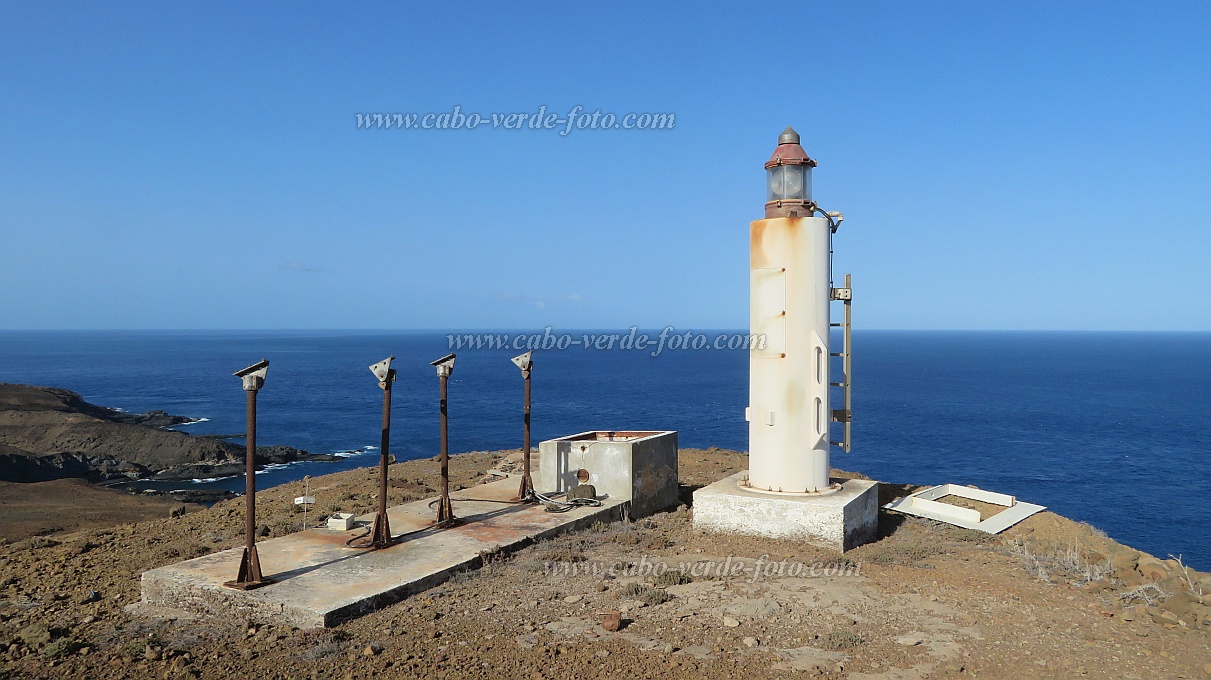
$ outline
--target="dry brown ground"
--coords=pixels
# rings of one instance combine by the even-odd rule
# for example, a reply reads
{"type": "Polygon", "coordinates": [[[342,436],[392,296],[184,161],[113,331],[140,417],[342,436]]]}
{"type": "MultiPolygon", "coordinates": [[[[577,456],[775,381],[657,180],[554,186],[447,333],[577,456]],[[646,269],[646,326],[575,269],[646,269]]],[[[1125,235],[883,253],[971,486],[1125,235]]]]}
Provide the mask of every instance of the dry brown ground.
{"type": "MultiPolygon", "coordinates": [[[[52,481],[24,484],[0,481],[0,538],[12,542],[34,536],[60,533],[154,519],[168,516],[171,510],[181,505],[178,501],[162,496],[143,496],[95,486],[81,479],[64,479],[52,481]]],[[[201,505],[186,505],[187,511],[203,510],[201,505]]]]}
{"type": "MultiPolygon", "coordinates": [[[[123,608],[137,600],[142,570],[241,544],[242,503],[239,499],[188,515],[29,539],[5,546],[0,569],[0,676],[41,678],[198,677],[316,678],[341,677],[623,678],[782,677],[788,675],[858,678],[978,677],[989,678],[1194,678],[1211,676],[1208,610],[1191,590],[1211,591],[1208,577],[1120,546],[1088,526],[1043,512],[997,537],[889,513],[881,518],[881,539],[842,556],[800,544],[696,533],[685,507],[630,524],[602,525],[527,548],[411,599],[330,630],[301,630],[235,621],[137,618],[123,608]],[[668,563],[713,564],[764,557],[765,564],[786,562],[783,575],[700,575],[682,584],[670,576],[593,574],[592,565],[668,563]],[[834,565],[842,574],[789,576],[792,563],[834,565]],[[623,630],[608,633],[598,625],[607,610],[623,611],[623,630]]],[[[320,512],[369,510],[374,502],[374,470],[355,470],[312,480],[320,512]]],[[[681,475],[686,499],[694,487],[746,467],[742,453],[714,450],[681,450],[681,475]]],[[[426,459],[392,465],[392,504],[425,496],[436,486],[436,464],[426,459]]],[[[261,519],[275,536],[300,527],[291,499],[301,491],[292,484],[257,494],[261,519]]],[[[451,466],[456,484],[474,485],[487,469],[507,463],[509,452],[456,455],[451,466]]],[[[888,485],[884,500],[908,490],[888,485]]]]}

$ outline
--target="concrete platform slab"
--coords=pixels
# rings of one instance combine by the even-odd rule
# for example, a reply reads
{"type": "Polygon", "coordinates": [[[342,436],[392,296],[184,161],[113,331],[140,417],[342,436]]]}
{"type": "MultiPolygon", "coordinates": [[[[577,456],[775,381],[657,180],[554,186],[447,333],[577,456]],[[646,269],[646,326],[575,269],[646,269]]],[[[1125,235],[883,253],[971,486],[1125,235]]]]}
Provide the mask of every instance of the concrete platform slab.
{"type": "Polygon", "coordinates": [[[878,482],[866,480],[833,480],[844,483],[836,493],[818,496],[761,493],[741,486],[740,482],[747,479],[749,473],[741,472],[695,491],[693,498],[693,521],[696,528],[706,531],[798,540],[844,552],[871,541],[877,536],[878,506],[878,482]]]}
{"type": "Polygon", "coordinates": [[[452,493],[455,514],[462,522],[446,529],[428,529],[435,515],[427,499],[387,509],[392,533],[400,542],[382,551],[347,549],[345,541],[364,532],[374,515],[359,516],[359,526],[347,532],[313,529],[257,543],[262,572],[276,583],[246,592],[223,587],[222,583],[235,578],[243,548],[236,548],[144,572],[142,576],[142,605],[164,607],[202,615],[238,617],[252,621],[291,625],[303,628],[328,626],[365,614],[441,583],[456,571],[481,566],[481,553],[500,549],[507,552],[566,531],[585,527],[597,521],[621,520],[627,501],[606,499],[601,507],[581,507],[565,513],[547,513],[542,506],[500,503],[516,495],[518,480],[514,477],[452,493]]]}

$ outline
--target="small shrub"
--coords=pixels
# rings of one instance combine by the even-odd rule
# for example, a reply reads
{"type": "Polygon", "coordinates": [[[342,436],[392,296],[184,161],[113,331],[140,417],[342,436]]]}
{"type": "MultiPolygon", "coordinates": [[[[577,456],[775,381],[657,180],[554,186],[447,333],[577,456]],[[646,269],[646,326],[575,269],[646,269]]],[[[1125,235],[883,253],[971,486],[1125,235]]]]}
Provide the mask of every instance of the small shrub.
{"type": "Polygon", "coordinates": [[[657,550],[662,550],[673,546],[674,542],[662,536],[650,535],[643,538],[641,542],[642,545],[645,549],[654,551],[657,550]]]}
{"type": "Polygon", "coordinates": [[[76,652],[85,645],[72,638],[68,637],[64,637],[53,641],[46,645],[42,650],[42,654],[45,658],[58,659],[66,657],[76,652]]]}
{"type": "Polygon", "coordinates": [[[465,569],[453,573],[447,581],[450,585],[459,585],[467,583],[475,579],[479,574],[479,570],[465,569]]]}
{"type": "Polygon", "coordinates": [[[301,636],[304,642],[314,641],[314,644],[294,657],[309,660],[315,660],[338,654],[345,648],[344,642],[349,639],[349,635],[343,631],[322,630],[304,632],[301,636]]]}
{"type": "Polygon", "coordinates": [[[1191,593],[1199,597],[1200,599],[1204,597],[1204,593],[1202,587],[1195,583],[1194,578],[1189,567],[1184,564],[1181,553],[1176,556],[1170,554],[1169,557],[1177,562],[1179,569],[1179,575],[1183,582],[1191,593]]]}
{"type": "Polygon", "coordinates": [[[941,548],[931,545],[906,545],[897,549],[901,560],[909,564],[921,561],[925,558],[942,552],[941,548]]]}
{"type": "Polygon", "coordinates": [[[550,562],[579,562],[587,560],[584,552],[602,543],[600,537],[588,535],[568,535],[539,544],[535,554],[538,559],[550,562]]]}
{"type": "Polygon", "coordinates": [[[507,561],[510,555],[499,546],[495,546],[489,550],[480,551],[479,555],[483,565],[490,565],[507,561]]]}
{"type": "Polygon", "coordinates": [[[941,549],[933,546],[913,545],[902,545],[877,552],[871,557],[871,561],[882,566],[899,565],[922,568],[930,568],[929,564],[923,564],[922,561],[926,558],[939,553],[941,549]]]}
{"type": "Polygon", "coordinates": [[[148,643],[139,639],[134,639],[126,641],[121,647],[120,654],[128,660],[139,660],[144,659],[145,647],[148,643]]]}
{"type": "Polygon", "coordinates": [[[645,539],[641,533],[634,531],[617,532],[613,537],[612,543],[623,546],[635,546],[645,539]]]}
{"type": "Polygon", "coordinates": [[[339,654],[342,649],[342,645],[338,642],[329,640],[322,642],[311,647],[298,656],[301,658],[311,660],[317,660],[329,656],[339,654]]]}
{"type": "Polygon", "coordinates": [[[622,596],[636,599],[650,606],[662,604],[671,600],[672,596],[668,594],[665,590],[652,587],[639,582],[631,582],[622,591],[622,596]]]}
{"type": "Polygon", "coordinates": [[[662,589],[653,588],[649,588],[641,595],[640,600],[649,606],[655,606],[669,601],[674,598],[668,592],[662,589]]]}
{"type": "Polygon", "coordinates": [[[1081,550],[1074,545],[1056,551],[1044,551],[1025,543],[1021,538],[1018,538],[1002,550],[1018,558],[1027,573],[1043,581],[1052,582],[1054,574],[1067,576],[1070,583],[1080,586],[1104,579],[1112,573],[1112,567],[1108,557],[1103,563],[1093,563],[1084,558],[1081,550]]]}
{"type": "Polygon", "coordinates": [[[991,534],[978,530],[955,527],[949,531],[951,538],[960,542],[980,544],[983,545],[994,543],[997,539],[991,534]]]}
{"type": "Polygon", "coordinates": [[[841,631],[831,631],[825,637],[825,643],[828,648],[834,650],[845,650],[854,649],[865,643],[865,640],[856,634],[851,632],[841,631]]]}
{"type": "Polygon", "coordinates": [[[655,578],[655,585],[665,587],[679,585],[684,585],[692,582],[693,578],[687,573],[678,569],[668,569],[655,578]]]}
{"type": "Polygon", "coordinates": [[[577,546],[565,544],[547,544],[538,550],[536,556],[539,560],[547,562],[582,562],[587,560],[587,558],[582,550],[577,546]]]}
{"type": "Polygon", "coordinates": [[[631,582],[626,585],[621,592],[622,596],[627,597],[640,597],[651,588],[640,582],[631,582]]]}
{"type": "Polygon", "coordinates": [[[1168,595],[1160,586],[1154,583],[1149,583],[1137,587],[1119,594],[1118,596],[1125,609],[1142,605],[1151,606],[1155,606],[1166,599],[1168,595]]]}

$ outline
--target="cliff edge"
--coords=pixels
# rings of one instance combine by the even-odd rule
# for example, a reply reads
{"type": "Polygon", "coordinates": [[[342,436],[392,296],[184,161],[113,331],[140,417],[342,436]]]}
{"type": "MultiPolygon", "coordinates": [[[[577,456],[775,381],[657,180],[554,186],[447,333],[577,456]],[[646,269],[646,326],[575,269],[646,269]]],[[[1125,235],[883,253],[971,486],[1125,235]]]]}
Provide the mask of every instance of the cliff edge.
{"type": "MultiPolygon", "coordinates": [[[[233,442],[198,437],[165,428],[194,421],[190,418],[154,411],[142,414],[129,414],[90,403],[74,392],[59,388],[0,383],[0,481],[33,482],[67,478],[83,478],[95,481],[123,478],[187,479],[238,473],[243,470],[243,447],[233,442]]],[[[293,462],[302,459],[331,459],[288,447],[258,447],[257,464],[293,462]]]]}

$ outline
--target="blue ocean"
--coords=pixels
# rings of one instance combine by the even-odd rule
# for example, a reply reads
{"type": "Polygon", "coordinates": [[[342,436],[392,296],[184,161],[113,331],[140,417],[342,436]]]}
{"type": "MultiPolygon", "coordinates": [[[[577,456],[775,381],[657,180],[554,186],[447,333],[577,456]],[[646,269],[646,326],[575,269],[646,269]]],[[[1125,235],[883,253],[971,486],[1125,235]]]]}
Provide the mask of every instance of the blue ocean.
{"type": "MultiPolygon", "coordinates": [[[[1096,525],[1118,540],[1162,557],[1179,554],[1196,569],[1211,570],[1208,448],[1211,442],[1211,333],[955,332],[854,331],[853,453],[834,453],[832,465],[891,482],[972,484],[1044,505],[1060,514],[1096,525]]],[[[438,379],[429,362],[451,351],[447,334],[430,332],[1,332],[0,381],[64,387],[81,393],[88,401],[136,413],[156,409],[206,420],[181,428],[197,435],[244,432],[244,394],[232,372],[265,357],[272,363],[259,399],[258,444],[285,444],[318,453],[347,453],[341,461],[300,463],[267,470],[257,477],[261,488],[296,481],[305,476],[376,464],[382,394],[367,366],[394,353],[399,377],[394,392],[392,452],[403,459],[433,456],[438,450],[438,379]]],[[[533,380],[533,426],[535,441],[591,429],[676,429],[683,447],[746,449],[747,353],[742,350],[597,350],[578,346],[536,353],[533,380]]],[[[520,447],[522,378],[509,359],[515,350],[459,350],[448,398],[452,452],[520,447]]],[[[194,482],[195,487],[243,489],[242,477],[194,482]]]]}

